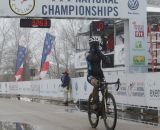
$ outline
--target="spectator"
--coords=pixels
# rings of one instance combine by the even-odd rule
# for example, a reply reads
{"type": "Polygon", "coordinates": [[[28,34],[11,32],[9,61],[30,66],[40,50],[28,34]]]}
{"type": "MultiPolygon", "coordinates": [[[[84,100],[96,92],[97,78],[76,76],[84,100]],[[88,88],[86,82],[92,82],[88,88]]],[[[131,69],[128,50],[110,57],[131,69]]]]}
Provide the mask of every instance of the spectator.
{"type": "Polygon", "coordinates": [[[69,75],[67,71],[66,71],[62,73],[61,79],[62,83],[62,87],[64,88],[64,105],[68,106],[68,95],[69,91],[70,79],[69,75]]]}

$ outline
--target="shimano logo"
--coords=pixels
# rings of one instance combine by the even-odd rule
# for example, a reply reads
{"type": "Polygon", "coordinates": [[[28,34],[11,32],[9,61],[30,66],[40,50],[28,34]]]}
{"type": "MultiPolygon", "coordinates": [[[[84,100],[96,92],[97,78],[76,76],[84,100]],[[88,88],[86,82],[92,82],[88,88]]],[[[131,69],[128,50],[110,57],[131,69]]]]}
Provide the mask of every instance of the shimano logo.
{"type": "Polygon", "coordinates": [[[128,7],[132,10],[137,10],[139,6],[139,4],[138,0],[129,0],[128,3],[128,7]]]}

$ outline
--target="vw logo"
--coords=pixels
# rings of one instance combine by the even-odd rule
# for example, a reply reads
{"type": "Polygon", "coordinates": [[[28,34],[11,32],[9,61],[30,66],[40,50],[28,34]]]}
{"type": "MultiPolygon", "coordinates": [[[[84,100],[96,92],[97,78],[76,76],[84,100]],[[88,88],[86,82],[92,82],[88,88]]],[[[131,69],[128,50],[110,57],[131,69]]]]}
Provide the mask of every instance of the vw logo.
{"type": "Polygon", "coordinates": [[[138,0],[129,0],[128,3],[128,7],[132,10],[137,10],[139,6],[139,4],[138,0]]]}

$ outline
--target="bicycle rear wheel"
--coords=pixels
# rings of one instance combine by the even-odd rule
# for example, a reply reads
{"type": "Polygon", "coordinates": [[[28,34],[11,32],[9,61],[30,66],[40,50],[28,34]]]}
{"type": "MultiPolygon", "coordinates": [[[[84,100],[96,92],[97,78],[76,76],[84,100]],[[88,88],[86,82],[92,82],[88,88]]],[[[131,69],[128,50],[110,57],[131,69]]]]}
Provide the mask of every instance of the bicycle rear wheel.
{"type": "Polygon", "coordinates": [[[96,128],[98,124],[99,120],[99,115],[98,110],[94,110],[92,109],[93,103],[93,98],[91,93],[88,100],[88,118],[90,123],[92,127],[92,128],[96,128]]]}
{"type": "Polygon", "coordinates": [[[117,114],[116,103],[114,98],[112,94],[110,93],[108,93],[104,99],[103,110],[103,118],[105,126],[107,130],[114,130],[117,122],[117,114]]]}

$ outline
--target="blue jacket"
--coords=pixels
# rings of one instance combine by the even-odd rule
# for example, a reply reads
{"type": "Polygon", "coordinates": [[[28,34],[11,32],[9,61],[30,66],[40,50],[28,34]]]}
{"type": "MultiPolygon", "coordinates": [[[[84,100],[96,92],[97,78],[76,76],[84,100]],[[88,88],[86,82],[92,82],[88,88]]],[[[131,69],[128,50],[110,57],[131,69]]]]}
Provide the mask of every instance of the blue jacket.
{"type": "Polygon", "coordinates": [[[68,74],[64,74],[61,76],[62,86],[63,87],[69,87],[70,82],[70,78],[68,74]]]}

